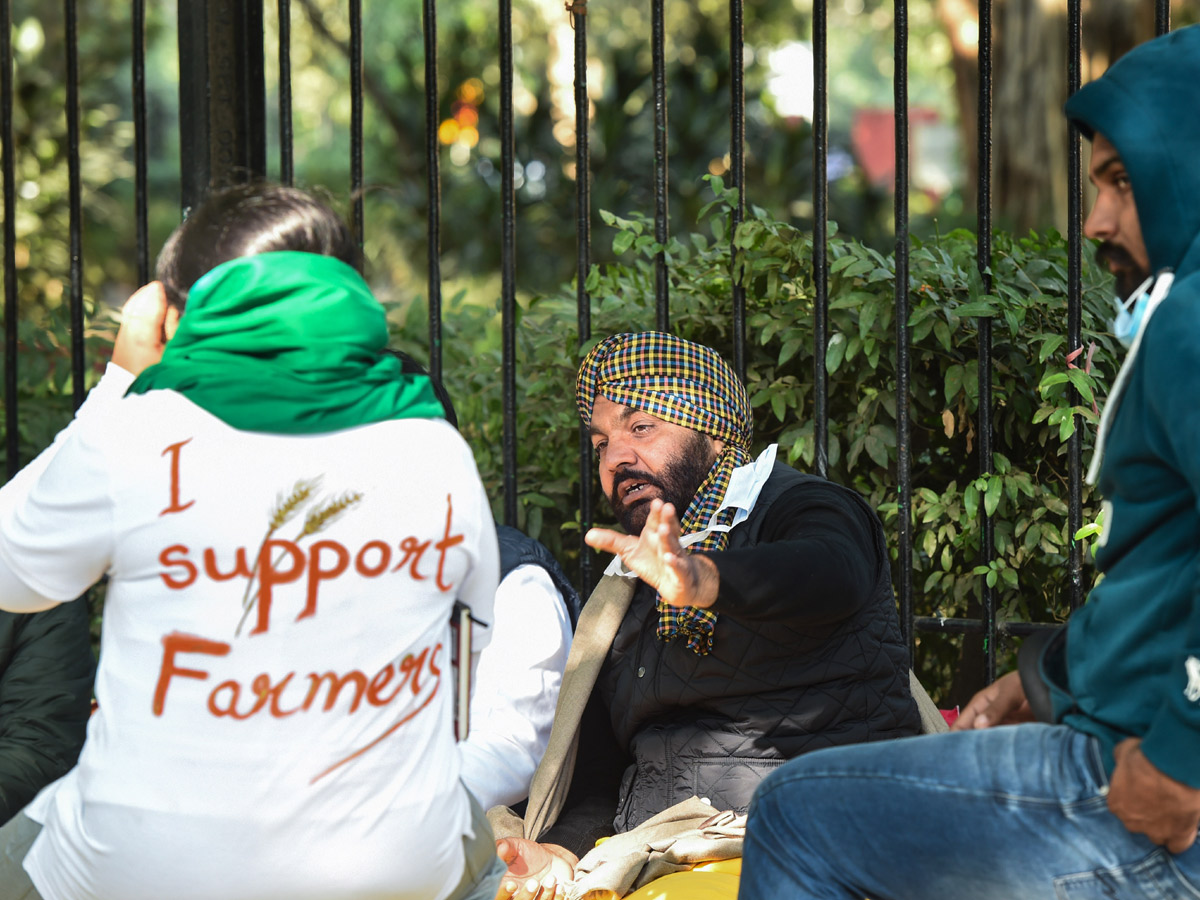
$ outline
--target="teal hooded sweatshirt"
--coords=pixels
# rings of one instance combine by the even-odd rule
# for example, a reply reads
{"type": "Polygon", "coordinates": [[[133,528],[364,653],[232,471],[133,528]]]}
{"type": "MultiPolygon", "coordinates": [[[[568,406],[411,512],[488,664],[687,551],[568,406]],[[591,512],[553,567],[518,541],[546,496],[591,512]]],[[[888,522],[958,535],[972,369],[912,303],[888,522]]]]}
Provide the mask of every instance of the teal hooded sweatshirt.
{"type": "Polygon", "coordinates": [[[1173,270],[1175,279],[1167,295],[1152,313],[1129,360],[1125,389],[1107,399],[1114,407],[1097,485],[1106,503],[1105,531],[1095,562],[1106,575],[1068,625],[1065,682],[1054,691],[1056,716],[1063,723],[1099,738],[1110,774],[1113,747],[1126,737],[1141,737],[1143,753],[1162,773],[1200,789],[1200,25],[1179,29],[1136,48],[1068,100],[1064,112],[1089,137],[1102,133],[1119,152],[1129,176],[1152,271],[1173,270]]]}

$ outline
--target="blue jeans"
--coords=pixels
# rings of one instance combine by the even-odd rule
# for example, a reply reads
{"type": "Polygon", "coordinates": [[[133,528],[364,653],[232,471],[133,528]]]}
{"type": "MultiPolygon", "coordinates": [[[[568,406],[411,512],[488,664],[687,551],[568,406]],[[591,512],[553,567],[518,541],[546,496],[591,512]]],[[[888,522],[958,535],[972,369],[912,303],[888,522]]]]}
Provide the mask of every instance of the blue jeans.
{"type": "Polygon", "coordinates": [[[1106,808],[1107,781],[1096,740],[1064,726],[1031,724],[835,748],[808,754],[781,767],[758,787],[750,807],[739,900],[1012,900],[1200,900],[1200,843],[1174,857],[1144,836],[1130,833],[1106,808]]]}

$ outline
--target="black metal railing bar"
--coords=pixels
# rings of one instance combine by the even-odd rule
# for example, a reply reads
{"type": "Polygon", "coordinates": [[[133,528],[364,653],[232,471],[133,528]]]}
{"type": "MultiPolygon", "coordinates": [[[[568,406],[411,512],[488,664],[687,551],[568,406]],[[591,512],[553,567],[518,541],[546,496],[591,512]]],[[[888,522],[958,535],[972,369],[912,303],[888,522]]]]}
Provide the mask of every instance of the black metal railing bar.
{"type": "Polygon", "coordinates": [[[280,147],[280,183],[291,186],[294,182],[294,135],[291,68],[291,0],[278,0],[277,6],[278,16],[278,80],[280,147]]]}
{"type": "Polygon", "coordinates": [[[77,409],[84,401],[84,327],[83,304],[81,159],[78,48],[78,21],[76,0],[65,0],[64,9],[65,18],[67,91],[66,98],[66,118],[68,138],[69,293],[70,350],[73,404],[77,409]]]}
{"type": "MultiPolygon", "coordinates": [[[[731,111],[730,163],[732,184],[737,190],[737,200],[731,216],[731,270],[736,273],[737,263],[737,246],[732,239],[744,217],[745,207],[745,98],[744,75],[744,17],[743,0],[730,0],[730,77],[731,111]]],[[[746,379],[745,317],[745,289],[735,276],[732,280],[733,365],[735,372],[742,381],[746,379]]]]}
{"type": "MultiPolygon", "coordinates": [[[[1082,174],[1081,137],[1076,127],[1068,122],[1068,215],[1067,226],[1068,248],[1068,303],[1067,346],[1070,352],[1081,350],[1082,304],[1082,174]]],[[[1082,605],[1084,599],[1082,546],[1074,537],[1082,525],[1082,417],[1075,416],[1075,430],[1068,442],[1068,525],[1069,537],[1068,560],[1069,601],[1072,611],[1082,605]]],[[[1081,0],[1068,0],[1068,66],[1067,77],[1068,95],[1079,89],[1081,78],[1081,0]]]]}
{"type": "Polygon", "coordinates": [[[894,225],[896,357],[896,420],[898,509],[897,513],[898,541],[897,589],[902,633],[911,658],[915,658],[915,635],[912,627],[913,605],[913,524],[912,517],[910,399],[909,266],[909,126],[908,101],[908,0],[899,0],[895,3],[893,80],[895,141],[894,225]]]}
{"type": "MultiPolygon", "coordinates": [[[[577,236],[576,285],[577,326],[580,349],[591,339],[591,301],[586,284],[590,266],[591,226],[591,177],[588,79],[587,74],[588,43],[587,38],[587,0],[576,0],[568,9],[574,31],[573,56],[574,82],[575,128],[576,230],[577,236]]],[[[589,595],[593,582],[593,552],[582,539],[593,522],[593,483],[594,462],[590,437],[587,429],[581,422],[579,427],[580,489],[580,560],[579,583],[584,596],[589,595]]]]}
{"type": "Polygon", "coordinates": [[[814,464],[816,474],[827,478],[829,461],[828,444],[828,375],[826,367],[826,354],[828,343],[828,186],[827,182],[828,146],[828,75],[827,0],[815,0],[813,7],[814,108],[813,121],[813,279],[814,343],[813,434],[815,447],[814,464]]]}
{"type": "Polygon", "coordinates": [[[364,231],[364,200],[363,125],[364,112],[363,71],[363,29],[361,0],[350,0],[349,9],[350,35],[351,119],[350,149],[351,223],[357,246],[357,261],[361,271],[363,263],[364,231]]]}
{"type": "Polygon", "coordinates": [[[502,280],[501,312],[502,316],[502,390],[503,424],[502,451],[504,478],[504,524],[515,526],[518,520],[517,483],[517,446],[515,396],[516,375],[515,190],[514,104],[513,99],[514,75],[512,13],[511,0],[499,0],[501,122],[502,280]]]}
{"type": "Polygon", "coordinates": [[[145,67],[145,0],[132,0],[132,97],[134,136],[134,162],[136,250],[136,261],[138,285],[146,284],[150,279],[150,253],[148,227],[148,188],[147,183],[148,163],[147,113],[145,67]]]}
{"type": "Polygon", "coordinates": [[[4,384],[6,443],[6,475],[9,480],[20,470],[19,449],[19,424],[17,404],[17,337],[18,301],[15,254],[15,166],[13,112],[14,99],[11,8],[8,2],[0,3],[0,144],[0,167],[3,184],[3,267],[5,328],[4,384]]]}
{"type": "MultiPolygon", "coordinates": [[[[668,107],[666,77],[664,11],[664,0],[653,0],[651,35],[653,69],[655,241],[665,247],[668,237],[668,185],[669,181],[668,160],[668,107]]],[[[665,251],[660,251],[655,260],[656,328],[662,331],[670,331],[669,284],[665,251]]]]}
{"type": "Polygon", "coordinates": [[[422,0],[422,22],[424,46],[425,110],[425,138],[427,197],[427,267],[429,370],[434,379],[441,381],[443,366],[442,344],[441,239],[441,194],[440,157],[438,133],[439,126],[437,28],[436,7],[435,0],[422,0]]]}

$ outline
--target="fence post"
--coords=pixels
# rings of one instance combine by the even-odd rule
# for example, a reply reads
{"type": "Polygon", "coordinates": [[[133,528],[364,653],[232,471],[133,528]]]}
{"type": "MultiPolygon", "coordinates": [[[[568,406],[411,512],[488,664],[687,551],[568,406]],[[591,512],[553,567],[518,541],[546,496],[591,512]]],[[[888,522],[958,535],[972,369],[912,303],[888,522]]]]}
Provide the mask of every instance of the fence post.
{"type": "Polygon", "coordinates": [[[227,0],[178,0],[178,34],[180,77],[180,124],[181,202],[185,213],[201,200],[210,185],[243,182],[266,173],[266,126],[262,4],[227,0]]]}

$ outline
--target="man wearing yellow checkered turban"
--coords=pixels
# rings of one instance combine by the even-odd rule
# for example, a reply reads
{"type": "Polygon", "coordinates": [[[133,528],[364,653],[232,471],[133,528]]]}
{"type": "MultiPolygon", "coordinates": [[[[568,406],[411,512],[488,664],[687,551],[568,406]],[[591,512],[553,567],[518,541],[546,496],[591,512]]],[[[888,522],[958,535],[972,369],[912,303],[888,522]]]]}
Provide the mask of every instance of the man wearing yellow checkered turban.
{"type": "MultiPolygon", "coordinates": [[[[586,357],[579,371],[576,397],[580,415],[595,437],[602,486],[613,510],[629,535],[640,535],[651,513],[654,498],[670,504],[684,534],[700,534],[711,521],[723,526],[732,523],[735,509],[719,510],[734,470],[748,463],[753,424],[749,395],[731,368],[712,349],[659,331],[639,334],[617,334],[596,345],[586,357]],[[664,454],[660,467],[652,468],[664,454]]],[[[665,641],[682,634],[693,652],[704,656],[710,652],[716,615],[706,609],[715,599],[715,570],[705,558],[675,552],[673,563],[664,573],[668,597],[658,599],[658,636],[665,641]]],[[[690,547],[694,550],[724,550],[729,532],[707,529],[690,547]]],[[[618,545],[636,546],[636,542],[594,531],[596,548],[618,552],[618,545]]]]}
{"type": "Polygon", "coordinates": [[[599,836],[625,831],[684,801],[694,805],[681,818],[709,808],[745,812],[758,781],[784,761],[814,748],[917,734],[922,728],[909,684],[908,651],[901,637],[882,527],[870,506],[854,492],[778,462],[774,444],[752,456],[752,412],[747,390],[715,350],[662,332],[613,335],[590,349],[579,370],[576,401],[597,457],[600,482],[624,533],[598,527],[586,535],[591,547],[617,555],[581,613],[557,708],[549,748],[534,777],[526,813],[518,828],[499,828],[498,852],[515,878],[540,877],[593,845],[599,836]]]}

